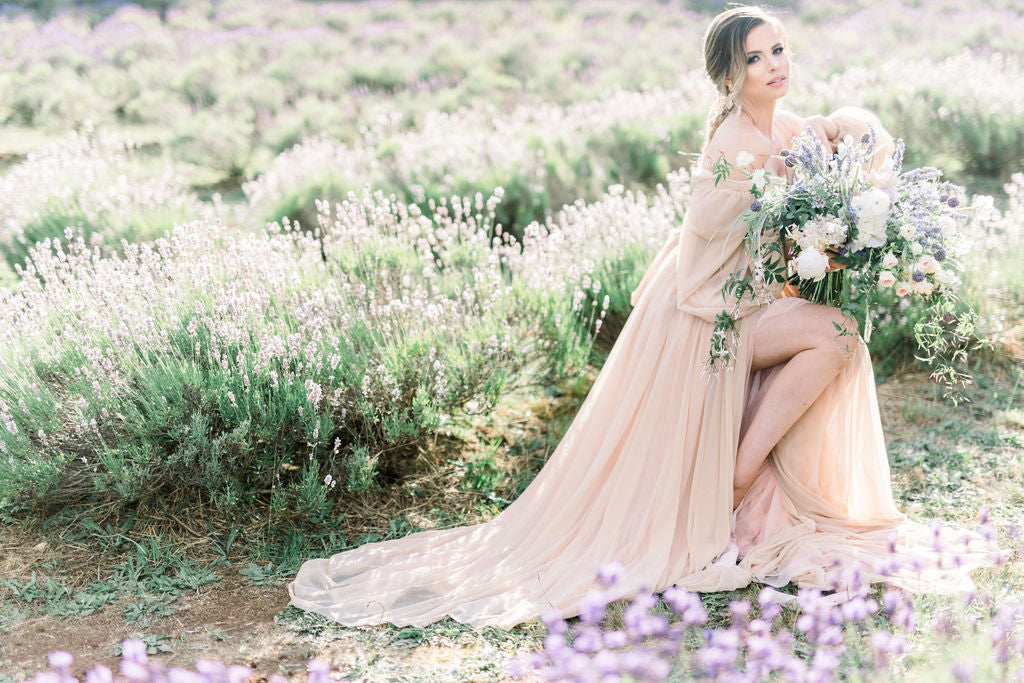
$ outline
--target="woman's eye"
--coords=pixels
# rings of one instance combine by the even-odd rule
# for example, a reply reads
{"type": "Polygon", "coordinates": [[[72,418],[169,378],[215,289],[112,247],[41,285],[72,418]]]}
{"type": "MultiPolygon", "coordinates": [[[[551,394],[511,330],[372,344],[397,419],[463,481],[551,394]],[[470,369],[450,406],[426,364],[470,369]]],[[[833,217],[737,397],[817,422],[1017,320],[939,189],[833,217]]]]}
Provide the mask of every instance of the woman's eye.
{"type": "MultiPolygon", "coordinates": [[[[773,50],[773,54],[777,55],[784,51],[784,49],[781,45],[773,50]]],[[[753,64],[758,57],[759,56],[755,55],[748,58],[747,64],[753,64]]]]}

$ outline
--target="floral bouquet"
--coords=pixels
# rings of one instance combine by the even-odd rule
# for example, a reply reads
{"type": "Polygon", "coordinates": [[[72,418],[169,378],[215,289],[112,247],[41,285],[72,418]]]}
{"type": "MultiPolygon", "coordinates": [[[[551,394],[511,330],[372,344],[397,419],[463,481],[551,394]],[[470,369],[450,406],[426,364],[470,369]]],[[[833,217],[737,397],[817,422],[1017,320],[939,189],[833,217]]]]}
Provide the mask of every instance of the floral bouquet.
{"type": "MultiPolygon", "coordinates": [[[[735,333],[735,316],[745,295],[765,303],[772,299],[768,286],[782,282],[797,285],[801,296],[813,302],[835,306],[858,321],[865,342],[870,340],[873,312],[888,290],[926,310],[914,329],[920,359],[937,367],[931,376],[947,384],[947,398],[962,399],[956,387],[969,383],[969,376],[960,369],[972,344],[977,315],[962,304],[956,293],[961,282],[959,258],[966,246],[954,229],[962,213],[958,211],[960,187],[941,179],[941,170],[927,166],[902,173],[903,141],[897,140],[894,154],[886,157],[877,170],[870,170],[876,141],[873,129],[857,140],[847,135],[834,154],[828,156],[811,128],[794,139],[793,149],[780,152],[786,166],[793,169],[792,185],[760,168],[752,172],[751,205],[740,217],[747,225],[746,243],[750,257],[750,269],[730,274],[722,296],[734,295],[734,307],[717,315],[708,363],[712,373],[731,362],[735,333]]],[[[715,166],[716,183],[730,173],[731,165],[721,156],[715,166]]],[[[736,165],[746,167],[754,160],[750,153],[740,152],[736,165]]]]}

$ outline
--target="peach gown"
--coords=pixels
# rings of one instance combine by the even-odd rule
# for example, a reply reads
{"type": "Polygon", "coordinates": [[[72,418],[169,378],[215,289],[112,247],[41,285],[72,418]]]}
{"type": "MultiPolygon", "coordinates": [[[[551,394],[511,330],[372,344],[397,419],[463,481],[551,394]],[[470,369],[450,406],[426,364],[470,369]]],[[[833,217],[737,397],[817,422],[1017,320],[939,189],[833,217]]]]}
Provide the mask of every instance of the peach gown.
{"type": "MultiPolygon", "coordinates": [[[[970,569],[990,564],[995,545],[972,532],[940,530],[945,548],[935,555],[933,529],[909,520],[895,507],[870,358],[862,341],[850,362],[775,447],[735,513],[731,506],[734,463],[742,428],[779,367],[750,373],[750,333],[758,324],[808,302],[794,297],[742,308],[737,324],[740,341],[734,366],[711,381],[701,375],[715,314],[725,307],[720,290],[726,276],[746,263],[742,229],[728,230],[750,203],[750,180],[723,180],[716,186],[709,170],[693,169],[693,192],[680,229],[672,231],[632,296],[633,309],[582,406],[549,460],[522,494],[491,521],[470,526],[424,531],[305,562],[288,588],[293,606],[320,613],[345,625],[425,625],[447,616],[470,625],[508,628],[536,618],[550,608],[575,616],[581,598],[596,585],[595,572],[601,564],[616,561],[626,568],[617,589],[621,598],[643,588],[660,591],[673,585],[696,591],[734,590],[753,582],[829,588],[833,561],[888,558],[890,533],[895,532],[898,555],[931,558],[920,568],[898,571],[889,581],[915,592],[954,593],[973,590],[970,569]]],[[[844,133],[860,136],[870,121],[879,135],[876,165],[894,145],[876,117],[862,109],[847,107],[832,114],[844,133]]],[[[777,151],[803,129],[802,118],[780,110],[773,125],[777,151]]],[[[866,570],[868,580],[882,580],[876,572],[866,570]]]]}

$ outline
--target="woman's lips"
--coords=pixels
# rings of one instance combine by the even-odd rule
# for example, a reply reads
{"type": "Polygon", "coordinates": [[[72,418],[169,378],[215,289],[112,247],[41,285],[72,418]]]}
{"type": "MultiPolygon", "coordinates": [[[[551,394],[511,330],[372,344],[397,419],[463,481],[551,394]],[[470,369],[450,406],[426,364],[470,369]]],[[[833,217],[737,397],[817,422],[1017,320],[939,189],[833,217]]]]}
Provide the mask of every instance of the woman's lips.
{"type": "Polygon", "coordinates": [[[786,76],[780,76],[776,81],[770,82],[767,84],[772,87],[779,87],[786,82],[786,76]]]}

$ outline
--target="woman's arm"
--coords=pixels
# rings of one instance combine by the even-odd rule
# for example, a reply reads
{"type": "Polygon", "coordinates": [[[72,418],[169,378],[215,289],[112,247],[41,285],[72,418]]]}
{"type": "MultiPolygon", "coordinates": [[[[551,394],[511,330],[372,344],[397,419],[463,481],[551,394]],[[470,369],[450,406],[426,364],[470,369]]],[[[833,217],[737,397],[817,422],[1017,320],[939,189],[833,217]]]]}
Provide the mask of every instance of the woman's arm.
{"type": "Polygon", "coordinates": [[[840,137],[841,128],[838,123],[829,117],[818,115],[812,115],[806,119],[806,124],[812,128],[822,141],[828,151],[835,154],[840,137]]]}

